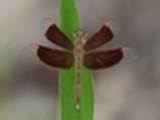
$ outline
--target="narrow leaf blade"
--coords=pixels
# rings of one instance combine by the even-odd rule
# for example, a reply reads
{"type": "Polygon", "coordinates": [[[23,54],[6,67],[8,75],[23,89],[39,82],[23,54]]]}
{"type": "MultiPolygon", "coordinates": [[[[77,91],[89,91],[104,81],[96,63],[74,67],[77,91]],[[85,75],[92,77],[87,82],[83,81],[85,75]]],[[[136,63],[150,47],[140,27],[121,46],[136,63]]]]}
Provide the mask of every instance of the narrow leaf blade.
{"type": "MultiPolygon", "coordinates": [[[[81,97],[80,110],[78,111],[76,110],[75,91],[75,86],[76,70],[74,65],[71,69],[64,70],[60,70],[59,73],[60,83],[59,81],[60,95],[60,100],[61,108],[60,110],[61,120],[92,120],[93,118],[93,104],[94,100],[93,95],[93,89],[92,76],[91,72],[87,70],[84,66],[82,66],[81,73],[81,97]]],[[[60,0],[60,23],[61,29],[72,41],[73,39],[73,35],[75,31],[76,30],[80,28],[80,22],[75,3],[75,0],[60,0]]]]}

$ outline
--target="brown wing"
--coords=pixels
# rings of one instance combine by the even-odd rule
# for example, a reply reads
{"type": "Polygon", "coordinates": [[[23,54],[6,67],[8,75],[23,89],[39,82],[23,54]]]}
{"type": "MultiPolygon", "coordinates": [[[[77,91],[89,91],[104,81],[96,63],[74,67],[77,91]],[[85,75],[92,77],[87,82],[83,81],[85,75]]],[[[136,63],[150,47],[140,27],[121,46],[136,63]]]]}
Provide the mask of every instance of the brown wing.
{"type": "Polygon", "coordinates": [[[119,63],[123,56],[123,52],[121,48],[117,48],[119,49],[116,49],[108,51],[92,52],[85,55],[84,58],[84,64],[87,68],[92,69],[96,69],[107,68],[112,66],[118,63],[119,63]]]}
{"type": "Polygon", "coordinates": [[[43,46],[39,46],[37,50],[37,54],[40,60],[46,64],[53,67],[60,68],[69,68],[73,65],[74,59],[73,55],[70,53],[66,52],[62,51],[64,52],[55,49],[51,49],[43,46]]]}
{"type": "Polygon", "coordinates": [[[45,34],[46,38],[53,43],[62,47],[68,49],[72,50],[74,47],[73,43],[68,39],[66,35],[62,32],[60,30],[55,24],[52,24],[48,29],[45,34]]]}
{"type": "Polygon", "coordinates": [[[107,25],[106,23],[103,27],[102,25],[102,28],[89,39],[84,46],[84,49],[87,50],[91,50],[95,48],[99,47],[107,42],[108,42],[113,38],[113,34],[111,30],[107,25]]]}

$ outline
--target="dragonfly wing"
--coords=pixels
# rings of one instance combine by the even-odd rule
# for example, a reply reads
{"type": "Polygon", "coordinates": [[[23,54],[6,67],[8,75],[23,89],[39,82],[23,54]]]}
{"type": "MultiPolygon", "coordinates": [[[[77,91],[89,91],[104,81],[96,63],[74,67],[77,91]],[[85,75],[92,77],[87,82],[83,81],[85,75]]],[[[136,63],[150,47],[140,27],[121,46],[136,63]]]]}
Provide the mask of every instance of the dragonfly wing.
{"type": "Polygon", "coordinates": [[[107,68],[112,66],[118,63],[119,63],[123,56],[123,52],[122,48],[118,48],[116,49],[111,50],[107,51],[93,52],[92,52],[85,55],[84,56],[84,64],[87,68],[92,69],[98,69],[107,68]]]}
{"type": "Polygon", "coordinates": [[[69,68],[73,65],[74,61],[74,59],[73,54],[69,53],[70,52],[66,52],[62,51],[64,52],[55,49],[51,49],[43,46],[38,46],[37,53],[38,56],[41,61],[50,66],[58,68],[69,68]]]}
{"type": "Polygon", "coordinates": [[[67,36],[55,25],[57,24],[52,24],[48,29],[45,34],[46,38],[53,43],[62,47],[68,49],[72,50],[74,47],[73,43],[69,40],[67,36]]]}
{"type": "Polygon", "coordinates": [[[102,26],[100,30],[96,33],[88,40],[84,46],[84,49],[87,50],[91,50],[95,48],[99,47],[107,42],[109,42],[113,37],[114,36],[111,30],[108,26],[107,24],[106,24],[102,26]]]}

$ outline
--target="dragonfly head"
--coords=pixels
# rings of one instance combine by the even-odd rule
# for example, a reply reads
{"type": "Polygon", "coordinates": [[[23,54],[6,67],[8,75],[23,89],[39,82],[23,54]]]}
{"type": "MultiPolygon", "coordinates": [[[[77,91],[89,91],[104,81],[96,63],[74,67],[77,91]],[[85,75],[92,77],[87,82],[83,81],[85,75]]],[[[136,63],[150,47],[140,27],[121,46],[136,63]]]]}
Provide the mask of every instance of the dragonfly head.
{"type": "Polygon", "coordinates": [[[77,38],[84,39],[87,35],[84,29],[78,29],[77,31],[76,29],[74,36],[77,38]]]}

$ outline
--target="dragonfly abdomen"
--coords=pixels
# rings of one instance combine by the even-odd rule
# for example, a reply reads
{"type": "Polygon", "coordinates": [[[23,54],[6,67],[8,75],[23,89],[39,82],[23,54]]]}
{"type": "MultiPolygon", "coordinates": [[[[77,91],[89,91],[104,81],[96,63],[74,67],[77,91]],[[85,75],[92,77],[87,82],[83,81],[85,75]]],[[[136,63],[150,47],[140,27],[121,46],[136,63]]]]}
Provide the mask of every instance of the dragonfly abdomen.
{"type": "Polygon", "coordinates": [[[80,102],[81,94],[80,96],[81,92],[80,94],[81,88],[80,90],[81,84],[80,85],[81,78],[80,74],[82,73],[80,73],[81,69],[81,65],[79,61],[76,65],[76,91],[75,95],[76,105],[76,109],[79,110],[80,106],[80,102]]]}

